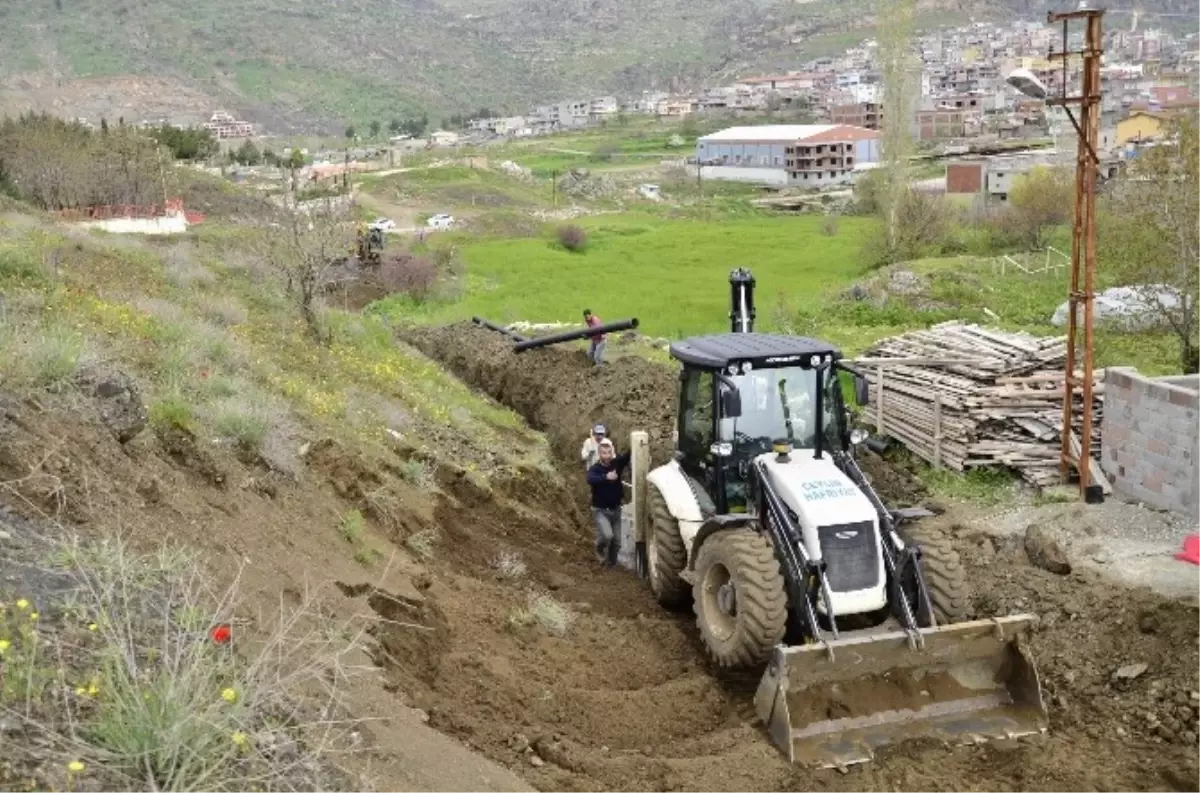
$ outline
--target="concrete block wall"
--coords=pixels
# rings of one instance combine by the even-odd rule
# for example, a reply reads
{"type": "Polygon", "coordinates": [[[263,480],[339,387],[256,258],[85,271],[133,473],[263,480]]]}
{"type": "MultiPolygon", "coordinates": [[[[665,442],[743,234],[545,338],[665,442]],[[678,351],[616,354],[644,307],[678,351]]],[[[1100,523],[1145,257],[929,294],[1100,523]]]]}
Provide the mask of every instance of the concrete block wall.
{"type": "Polygon", "coordinates": [[[1117,495],[1140,501],[1152,507],[1188,514],[1194,518],[1200,513],[1200,468],[1197,460],[1200,443],[1200,376],[1149,378],[1130,368],[1111,368],[1106,371],[1101,453],[1103,468],[1117,495]]]}

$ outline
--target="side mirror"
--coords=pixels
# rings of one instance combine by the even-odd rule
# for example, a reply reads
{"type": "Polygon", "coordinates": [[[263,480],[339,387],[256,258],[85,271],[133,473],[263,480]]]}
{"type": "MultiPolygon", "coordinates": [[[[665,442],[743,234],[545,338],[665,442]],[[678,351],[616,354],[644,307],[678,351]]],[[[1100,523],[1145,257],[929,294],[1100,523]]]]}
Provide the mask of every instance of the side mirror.
{"type": "Polygon", "coordinates": [[[850,431],[849,438],[850,443],[855,446],[862,444],[869,438],[869,433],[867,430],[860,428],[855,428],[850,431]]]}
{"type": "Polygon", "coordinates": [[[724,389],[721,393],[721,414],[722,418],[737,418],[741,416],[742,410],[740,392],[733,389],[724,389]]]}
{"type": "Polygon", "coordinates": [[[855,401],[858,406],[863,407],[870,405],[870,394],[869,383],[867,379],[860,375],[854,374],[854,389],[855,401]]]}

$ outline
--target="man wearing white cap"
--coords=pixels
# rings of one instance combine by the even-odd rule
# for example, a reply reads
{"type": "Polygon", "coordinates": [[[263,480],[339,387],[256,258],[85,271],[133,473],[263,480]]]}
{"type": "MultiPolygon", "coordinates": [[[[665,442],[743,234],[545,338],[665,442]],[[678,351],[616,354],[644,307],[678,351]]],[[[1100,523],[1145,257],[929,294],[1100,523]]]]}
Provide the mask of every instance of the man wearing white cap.
{"type": "Polygon", "coordinates": [[[592,429],[588,438],[584,441],[581,452],[581,458],[584,463],[585,470],[589,469],[599,460],[599,443],[607,437],[607,431],[604,424],[598,423],[592,429]]]}

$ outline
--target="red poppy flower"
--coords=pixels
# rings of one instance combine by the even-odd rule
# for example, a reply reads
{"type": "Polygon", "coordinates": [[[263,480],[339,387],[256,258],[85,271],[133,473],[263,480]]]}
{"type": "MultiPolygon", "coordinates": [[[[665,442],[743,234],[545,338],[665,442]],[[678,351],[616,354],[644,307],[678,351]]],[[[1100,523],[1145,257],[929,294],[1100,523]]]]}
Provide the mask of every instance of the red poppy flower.
{"type": "Polygon", "coordinates": [[[230,626],[226,624],[222,624],[211,629],[210,636],[213,642],[219,644],[226,644],[231,638],[231,630],[230,626]]]}

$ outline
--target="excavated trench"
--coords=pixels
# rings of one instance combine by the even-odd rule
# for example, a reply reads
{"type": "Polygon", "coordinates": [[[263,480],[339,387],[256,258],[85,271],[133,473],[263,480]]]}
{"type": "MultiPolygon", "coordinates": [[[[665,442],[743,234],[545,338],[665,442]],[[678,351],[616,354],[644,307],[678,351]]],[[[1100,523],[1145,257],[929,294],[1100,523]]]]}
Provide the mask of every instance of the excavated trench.
{"type": "MultiPolygon", "coordinates": [[[[933,743],[906,743],[887,750],[873,763],[844,774],[788,766],[755,722],[751,700],[758,676],[720,674],[706,663],[690,616],[665,613],[633,575],[598,570],[592,559],[577,454],[588,425],[602,419],[618,439],[635,429],[648,430],[656,462],[669,454],[676,377],[670,369],[629,356],[592,370],[579,350],[552,348],[514,355],[503,337],[468,324],[401,330],[404,339],[547,434],[568,485],[532,473],[494,484],[489,493],[464,480],[451,484],[451,499],[436,514],[452,550],[429,579],[418,583],[424,600],[401,605],[409,620],[432,630],[382,627],[381,641],[394,690],[429,713],[431,724],[513,769],[541,789],[876,790],[1143,789],[1198,790],[1196,743],[1198,636],[1196,606],[1118,587],[1082,572],[1062,577],[1029,565],[1019,545],[999,545],[984,534],[943,516],[974,582],[973,618],[1032,610],[1043,620],[1029,647],[1039,667],[1051,718],[1050,735],[1037,741],[952,748],[933,743]],[[544,627],[529,624],[530,592],[548,592],[575,615],[569,626],[550,613],[544,627]],[[521,557],[528,572],[497,570],[496,558],[505,552],[521,557]],[[1116,668],[1139,661],[1149,667],[1133,680],[1113,676],[1116,668]]],[[[883,497],[898,505],[914,502],[921,494],[908,477],[877,460],[867,468],[883,497]]]]}

